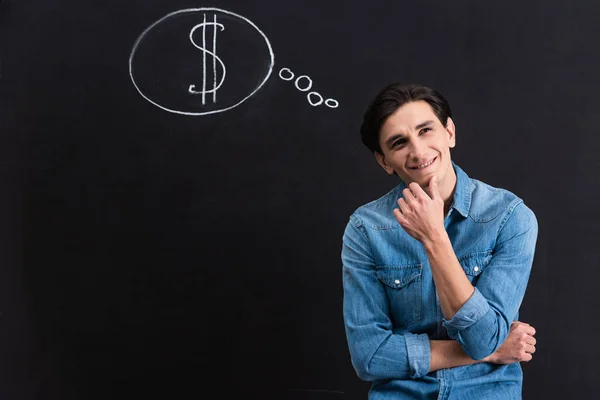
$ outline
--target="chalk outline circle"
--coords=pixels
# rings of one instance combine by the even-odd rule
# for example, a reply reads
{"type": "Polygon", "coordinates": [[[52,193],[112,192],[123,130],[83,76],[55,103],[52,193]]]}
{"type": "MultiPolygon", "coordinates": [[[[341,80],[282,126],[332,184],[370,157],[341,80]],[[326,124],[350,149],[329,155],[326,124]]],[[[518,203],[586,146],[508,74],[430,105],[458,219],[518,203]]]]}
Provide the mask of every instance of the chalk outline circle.
{"type": "Polygon", "coordinates": [[[307,100],[311,106],[315,107],[320,105],[323,104],[323,98],[318,92],[314,91],[307,93],[307,100]],[[311,95],[316,95],[318,96],[320,100],[315,104],[314,105],[310,98],[311,95]]]}
{"type": "Polygon", "coordinates": [[[339,106],[339,102],[337,100],[330,98],[329,98],[325,100],[325,105],[330,108],[334,109],[338,107],[339,106]],[[331,102],[335,102],[335,106],[333,105],[331,105],[327,102],[331,102]]]}
{"type": "Polygon", "coordinates": [[[274,64],[274,54],[270,42],[264,33],[251,21],[245,17],[235,13],[218,8],[210,7],[204,7],[200,8],[192,8],[179,10],[168,14],[155,22],[143,31],[141,35],[137,39],[134,44],[129,60],[129,74],[133,84],[142,97],[156,106],[166,111],[183,115],[198,116],[224,112],[236,107],[245,101],[257,92],[266,82],[271,75],[274,64]],[[267,45],[271,59],[268,72],[262,82],[247,96],[237,103],[224,109],[213,110],[199,113],[173,110],[166,107],[162,106],[145,95],[135,82],[132,66],[133,57],[138,47],[145,35],[157,25],[169,18],[178,14],[190,12],[200,12],[202,11],[215,11],[224,13],[241,19],[246,22],[259,32],[264,39],[267,45]]]}
{"type": "Polygon", "coordinates": [[[302,75],[297,77],[294,83],[296,88],[300,91],[304,92],[308,91],[312,88],[313,82],[311,78],[309,76],[305,75],[302,75]],[[301,89],[298,85],[298,81],[303,78],[304,78],[308,79],[309,83],[309,84],[305,89],[301,89]]]}
{"type": "Polygon", "coordinates": [[[289,68],[285,67],[286,68],[282,68],[279,72],[279,76],[282,80],[289,81],[293,80],[295,76],[294,74],[289,68]],[[281,73],[285,70],[287,70],[291,75],[292,76],[288,79],[283,77],[281,73]]]}

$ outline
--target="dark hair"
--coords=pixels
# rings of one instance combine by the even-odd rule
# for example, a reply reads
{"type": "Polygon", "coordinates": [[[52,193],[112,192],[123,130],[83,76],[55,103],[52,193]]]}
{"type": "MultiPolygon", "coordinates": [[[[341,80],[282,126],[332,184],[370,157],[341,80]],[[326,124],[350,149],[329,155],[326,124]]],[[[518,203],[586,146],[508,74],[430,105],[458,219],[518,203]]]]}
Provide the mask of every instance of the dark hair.
{"type": "Polygon", "coordinates": [[[363,122],[360,129],[363,144],[373,152],[382,153],[379,143],[379,132],[386,119],[399,108],[407,103],[422,100],[427,102],[431,107],[433,111],[442,124],[446,127],[448,117],[452,117],[449,103],[440,93],[426,86],[418,84],[414,84],[392,83],[382,89],[370,104],[363,116],[363,122]]]}

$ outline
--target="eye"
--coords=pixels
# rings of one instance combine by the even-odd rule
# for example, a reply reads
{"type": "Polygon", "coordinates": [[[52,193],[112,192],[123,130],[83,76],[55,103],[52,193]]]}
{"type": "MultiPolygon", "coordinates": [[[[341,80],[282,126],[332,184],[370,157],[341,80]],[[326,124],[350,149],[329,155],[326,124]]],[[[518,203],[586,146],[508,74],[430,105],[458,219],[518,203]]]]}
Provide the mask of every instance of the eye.
{"type": "Polygon", "coordinates": [[[404,145],[405,145],[406,141],[403,139],[401,139],[396,141],[392,144],[392,148],[396,148],[401,147],[404,145]]]}
{"type": "Polygon", "coordinates": [[[420,134],[423,134],[428,132],[432,130],[431,128],[427,127],[422,129],[421,128],[420,134]]]}

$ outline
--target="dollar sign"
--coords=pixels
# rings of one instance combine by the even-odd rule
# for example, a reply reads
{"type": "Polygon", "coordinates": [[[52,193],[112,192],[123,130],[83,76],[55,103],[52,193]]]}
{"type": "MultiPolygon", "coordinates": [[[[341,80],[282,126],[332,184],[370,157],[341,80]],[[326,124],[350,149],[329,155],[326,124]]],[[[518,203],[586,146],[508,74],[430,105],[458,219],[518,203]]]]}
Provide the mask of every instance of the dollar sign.
{"type": "Polygon", "coordinates": [[[203,23],[194,26],[190,32],[189,36],[190,40],[194,46],[203,52],[203,71],[202,90],[196,90],[196,86],[193,84],[188,87],[188,92],[192,94],[200,94],[202,97],[202,104],[204,105],[206,101],[206,93],[212,93],[213,97],[213,103],[216,103],[216,92],[222,85],[225,79],[226,71],[225,65],[222,61],[216,54],[216,47],[217,27],[224,31],[224,26],[217,22],[216,14],[215,13],[213,22],[206,22],[206,14],[204,14],[203,23]],[[213,85],[212,89],[207,89],[207,55],[212,57],[213,85]],[[213,27],[213,43],[212,51],[206,49],[206,29],[208,25],[213,27]],[[202,28],[202,46],[200,46],[194,41],[193,36],[195,32],[198,28],[202,28]],[[217,84],[217,62],[219,63],[222,70],[222,75],[219,82],[217,84]]]}

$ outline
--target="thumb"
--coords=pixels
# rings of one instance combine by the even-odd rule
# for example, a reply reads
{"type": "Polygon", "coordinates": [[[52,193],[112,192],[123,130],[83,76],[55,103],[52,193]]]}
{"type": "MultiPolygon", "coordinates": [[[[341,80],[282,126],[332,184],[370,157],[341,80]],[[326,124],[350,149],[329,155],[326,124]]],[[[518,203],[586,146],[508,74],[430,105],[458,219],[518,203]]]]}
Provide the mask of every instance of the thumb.
{"type": "Polygon", "coordinates": [[[440,197],[439,195],[438,180],[437,175],[434,175],[430,180],[429,185],[429,189],[431,196],[432,200],[440,197]]]}

